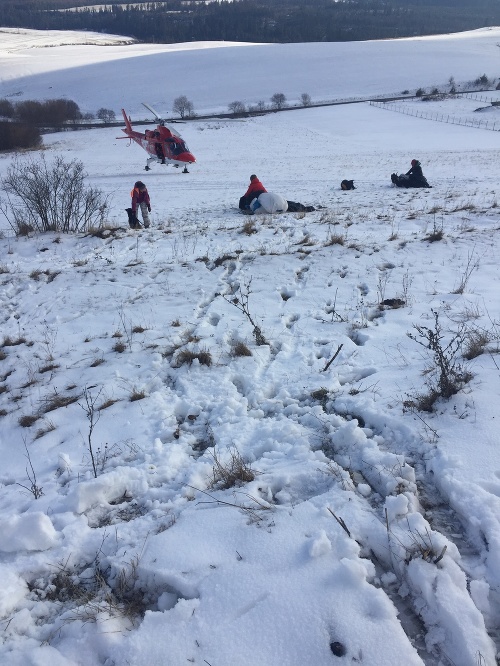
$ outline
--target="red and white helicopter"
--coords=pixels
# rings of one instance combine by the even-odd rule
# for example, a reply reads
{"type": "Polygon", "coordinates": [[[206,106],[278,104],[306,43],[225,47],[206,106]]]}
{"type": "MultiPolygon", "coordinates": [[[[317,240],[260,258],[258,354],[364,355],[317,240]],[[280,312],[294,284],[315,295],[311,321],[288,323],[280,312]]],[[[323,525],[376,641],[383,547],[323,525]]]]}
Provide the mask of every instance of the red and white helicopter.
{"type": "MultiPolygon", "coordinates": [[[[187,165],[197,162],[195,158],[178,132],[166,125],[164,121],[153,108],[146,104],[142,103],[148,110],[150,110],[158,121],[158,125],[155,130],[146,130],[142,133],[132,129],[131,120],[126,114],[124,108],[122,111],[126,128],[121,130],[126,134],[127,138],[133,141],[143,148],[148,154],[147,163],[144,170],[150,170],[150,163],[155,162],[162,164],[173,164],[175,167],[184,166],[183,173],[188,173],[187,165]]],[[[125,137],[117,137],[121,139],[125,137]]]]}

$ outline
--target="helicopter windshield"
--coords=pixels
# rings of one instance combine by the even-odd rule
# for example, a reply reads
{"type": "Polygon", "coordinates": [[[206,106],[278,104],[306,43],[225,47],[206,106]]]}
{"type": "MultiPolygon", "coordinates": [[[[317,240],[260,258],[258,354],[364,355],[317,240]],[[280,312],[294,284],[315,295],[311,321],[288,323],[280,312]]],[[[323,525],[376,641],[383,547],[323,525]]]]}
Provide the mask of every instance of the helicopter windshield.
{"type": "Polygon", "coordinates": [[[179,155],[183,153],[188,152],[188,149],[184,141],[177,138],[168,138],[166,142],[170,151],[174,155],[179,155]]]}

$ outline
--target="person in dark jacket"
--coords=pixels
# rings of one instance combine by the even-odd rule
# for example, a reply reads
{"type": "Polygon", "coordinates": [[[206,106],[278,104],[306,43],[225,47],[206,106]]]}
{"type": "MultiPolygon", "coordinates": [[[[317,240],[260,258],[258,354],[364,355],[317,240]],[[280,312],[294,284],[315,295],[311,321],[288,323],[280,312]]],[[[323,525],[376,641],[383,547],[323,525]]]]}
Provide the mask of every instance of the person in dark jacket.
{"type": "Polygon", "coordinates": [[[261,182],[254,173],[250,177],[250,184],[245,194],[240,198],[239,203],[239,208],[242,210],[248,210],[252,201],[261,194],[267,191],[261,182]]]}
{"type": "Polygon", "coordinates": [[[138,209],[140,209],[142,215],[144,227],[149,227],[150,223],[149,212],[151,212],[151,207],[149,193],[144,183],[140,181],[137,181],[134,186],[133,190],[131,192],[132,201],[131,206],[133,214],[137,216],[138,209]]]}
{"type": "Polygon", "coordinates": [[[410,183],[412,183],[414,187],[428,187],[428,183],[423,174],[422,168],[420,162],[414,158],[411,162],[411,169],[405,174],[409,177],[410,183]]]}
{"type": "Polygon", "coordinates": [[[421,165],[419,161],[414,158],[411,162],[411,167],[406,174],[397,175],[395,173],[391,175],[391,180],[396,186],[406,188],[429,188],[431,187],[425,177],[424,177],[421,165]]]}

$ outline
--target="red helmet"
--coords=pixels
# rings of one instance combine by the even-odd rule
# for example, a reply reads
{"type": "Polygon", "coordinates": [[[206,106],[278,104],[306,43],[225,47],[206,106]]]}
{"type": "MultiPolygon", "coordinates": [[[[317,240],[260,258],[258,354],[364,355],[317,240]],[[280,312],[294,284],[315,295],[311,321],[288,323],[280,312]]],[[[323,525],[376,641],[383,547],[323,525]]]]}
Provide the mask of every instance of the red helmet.
{"type": "Polygon", "coordinates": [[[418,160],[414,159],[412,159],[411,162],[411,166],[414,166],[418,164],[419,163],[418,160]]]}

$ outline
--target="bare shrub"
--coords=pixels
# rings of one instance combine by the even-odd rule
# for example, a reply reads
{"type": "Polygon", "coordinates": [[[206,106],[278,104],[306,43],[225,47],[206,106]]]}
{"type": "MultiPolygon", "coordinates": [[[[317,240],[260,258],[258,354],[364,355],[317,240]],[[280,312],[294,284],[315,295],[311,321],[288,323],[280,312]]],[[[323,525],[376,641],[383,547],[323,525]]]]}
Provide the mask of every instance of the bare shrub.
{"type": "Polygon", "coordinates": [[[215,450],[209,454],[213,457],[213,465],[209,487],[215,489],[226,489],[252,481],[255,477],[255,473],[251,468],[248,463],[245,462],[237,449],[234,447],[229,450],[229,457],[224,463],[221,459],[220,454],[215,450]]]}
{"type": "Polygon", "coordinates": [[[82,394],[83,400],[79,405],[84,411],[88,421],[87,447],[90,455],[94,477],[97,478],[97,468],[98,462],[94,453],[93,434],[95,427],[99,420],[101,415],[96,405],[99,398],[102,392],[102,388],[98,391],[97,395],[93,395],[91,390],[86,386],[83,390],[82,394]]]}
{"type": "Polygon", "coordinates": [[[42,487],[38,485],[36,473],[31,460],[30,454],[25,441],[24,440],[24,444],[26,452],[25,455],[28,461],[28,465],[26,467],[26,474],[28,481],[29,485],[18,483],[16,484],[28,490],[33,496],[35,500],[44,495],[42,487]]]}
{"type": "Polygon", "coordinates": [[[251,293],[251,279],[243,290],[239,284],[237,285],[236,290],[231,296],[223,295],[224,300],[232,305],[242,312],[245,315],[252,327],[254,338],[257,345],[267,345],[268,343],[259,326],[255,323],[254,318],[250,312],[249,307],[249,297],[251,293]]]}
{"type": "Polygon", "coordinates": [[[84,231],[91,227],[102,227],[108,206],[108,198],[99,189],[85,185],[85,176],[83,162],[75,159],[67,162],[62,156],[56,156],[50,164],[43,155],[38,159],[15,159],[2,183],[7,199],[0,203],[0,209],[7,219],[9,224],[16,234],[21,234],[24,230],[29,229],[39,232],[54,231],[68,233],[84,231]]]}
{"type": "Polygon", "coordinates": [[[467,370],[462,359],[461,352],[467,333],[465,326],[461,324],[457,331],[450,331],[448,343],[440,322],[438,312],[432,310],[434,321],[434,328],[430,328],[420,325],[413,325],[418,334],[407,333],[408,337],[427,349],[431,352],[432,360],[430,367],[426,370],[428,390],[427,394],[420,394],[406,402],[406,407],[422,409],[421,405],[426,405],[425,411],[432,411],[432,406],[439,397],[447,399],[456,394],[472,378],[472,374],[467,370]]]}
{"type": "Polygon", "coordinates": [[[474,247],[468,254],[467,261],[459,280],[458,286],[451,292],[454,294],[463,294],[466,288],[473,271],[478,269],[480,261],[479,257],[475,256],[474,247]]]}
{"type": "Polygon", "coordinates": [[[127,348],[125,343],[120,340],[114,344],[112,348],[113,350],[114,351],[118,353],[123,353],[126,349],[127,348]]]}

